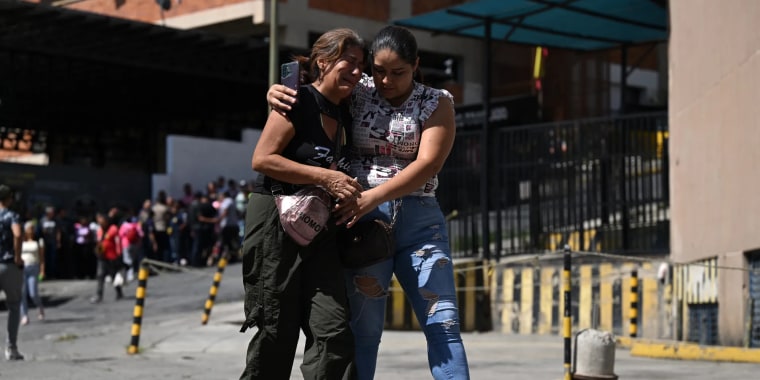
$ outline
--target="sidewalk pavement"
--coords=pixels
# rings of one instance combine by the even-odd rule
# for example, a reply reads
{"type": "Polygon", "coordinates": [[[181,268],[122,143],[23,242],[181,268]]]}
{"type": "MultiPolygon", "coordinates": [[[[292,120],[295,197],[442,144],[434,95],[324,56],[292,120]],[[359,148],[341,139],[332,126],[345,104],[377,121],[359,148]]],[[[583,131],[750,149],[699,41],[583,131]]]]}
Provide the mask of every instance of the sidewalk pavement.
{"type": "MultiPolygon", "coordinates": [[[[131,323],[122,322],[77,329],[68,328],[40,339],[20,341],[20,348],[28,359],[22,362],[1,362],[0,367],[0,379],[139,379],[143,380],[194,379],[237,379],[243,367],[246,347],[253,332],[242,334],[238,332],[241,321],[242,301],[215,304],[207,326],[200,323],[202,312],[154,315],[148,310],[144,316],[138,354],[132,355],[127,354],[131,331],[131,323]]],[[[494,332],[463,334],[470,364],[472,379],[486,380],[507,379],[562,379],[563,343],[561,337],[508,335],[494,332]]],[[[615,372],[622,379],[687,379],[691,380],[756,378],[760,365],[747,364],[658,360],[631,357],[629,351],[618,349],[615,372]]],[[[429,379],[424,337],[417,331],[387,331],[383,338],[376,379],[410,380],[429,379]]],[[[303,343],[301,339],[291,379],[302,379],[298,366],[302,358],[303,343]]]]}

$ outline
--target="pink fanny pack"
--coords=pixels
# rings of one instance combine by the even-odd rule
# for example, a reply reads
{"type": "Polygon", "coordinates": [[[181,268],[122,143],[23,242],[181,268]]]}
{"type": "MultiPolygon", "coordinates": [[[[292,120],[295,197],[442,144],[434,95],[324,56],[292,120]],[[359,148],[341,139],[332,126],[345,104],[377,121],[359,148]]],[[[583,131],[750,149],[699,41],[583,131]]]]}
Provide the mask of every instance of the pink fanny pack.
{"type": "Polygon", "coordinates": [[[291,195],[275,195],[275,202],[279,211],[280,222],[285,232],[298,244],[302,246],[307,246],[312,243],[317,236],[323,231],[328,229],[327,224],[330,218],[332,199],[328,192],[322,188],[317,186],[307,186],[291,195]]]}

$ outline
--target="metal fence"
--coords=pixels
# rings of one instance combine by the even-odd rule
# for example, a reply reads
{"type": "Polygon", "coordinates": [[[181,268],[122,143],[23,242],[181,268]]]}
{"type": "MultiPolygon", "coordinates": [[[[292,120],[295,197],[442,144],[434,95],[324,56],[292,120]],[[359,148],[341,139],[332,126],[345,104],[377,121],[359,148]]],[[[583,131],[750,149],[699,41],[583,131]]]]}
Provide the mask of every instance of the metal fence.
{"type": "Polygon", "coordinates": [[[483,173],[480,154],[484,143],[479,130],[458,130],[453,151],[440,175],[439,200],[444,211],[449,214],[449,230],[454,257],[483,258],[480,175],[490,175],[488,221],[491,258],[496,259],[505,255],[555,250],[567,243],[575,250],[623,253],[663,253],[669,250],[668,137],[667,112],[633,115],[501,128],[491,131],[487,140],[489,156],[488,173],[483,173]]]}

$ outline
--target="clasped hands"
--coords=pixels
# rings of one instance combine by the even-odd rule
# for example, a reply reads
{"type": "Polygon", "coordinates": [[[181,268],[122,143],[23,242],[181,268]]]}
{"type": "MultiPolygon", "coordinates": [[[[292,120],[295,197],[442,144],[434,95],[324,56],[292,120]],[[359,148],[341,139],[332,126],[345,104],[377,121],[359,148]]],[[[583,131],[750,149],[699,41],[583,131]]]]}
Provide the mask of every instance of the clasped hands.
{"type": "Polygon", "coordinates": [[[365,192],[363,188],[356,178],[352,178],[338,171],[333,171],[326,180],[323,186],[335,197],[336,202],[332,210],[336,220],[336,225],[345,224],[349,228],[353,226],[359,219],[377,206],[376,202],[372,201],[372,196],[363,196],[372,192],[365,192]]]}
{"type": "Polygon", "coordinates": [[[353,178],[337,170],[331,170],[323,182],[322,186],[335,198],[336,202],[332,210],[337,220],[336,224],[346,223],[356,219],[358,214],[358,210],[357,199],[362,196],[363,188],[356,178],[353,178]]]}

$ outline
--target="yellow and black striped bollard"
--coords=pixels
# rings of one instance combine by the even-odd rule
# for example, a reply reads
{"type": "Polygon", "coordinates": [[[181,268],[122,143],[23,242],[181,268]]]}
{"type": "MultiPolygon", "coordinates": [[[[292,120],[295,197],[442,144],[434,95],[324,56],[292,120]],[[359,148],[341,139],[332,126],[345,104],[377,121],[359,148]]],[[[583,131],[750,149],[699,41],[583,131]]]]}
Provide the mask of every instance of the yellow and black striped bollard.
{"type": "Polygon", "coordinates": [[[633,269],[631,275],[631,287],[630,310],[629,315],[630,319],[629,334],[631,338],[637,337],[638,308],[639,304],[638,295],[638,290],[639,286],[638,281],[638,273],[636,269],[633,269]]]}
{"type": "Polygon", "coordinates": [[[205,304],[204,312],[202,318],[202,324],[205,325],[207,324],[211,310],[213,307],[215,299],[222,277],[224,271],[227,264],[227,257],[223,256],[218,263],[217,271],[215,273],[212,285],[209,292],[209,296],[205,304]]]}
{"type": "Polygon", "coordinates": [[[139,342],[142,318],[145,300],[147,281],[149,274],[149,270],[147,264],[142,264],[138,273],[138,285],[136,291],[136,301],[133,314],[133,322],[131,330],[131,342],[128,350],[128,354],[134,354],[138,353],[139,342]]]}
{"type": "Polygon", "coordinates": [[[563,281],[563,291],[564,301],[563,322],[564,356],[564,380],[572,380],[571,367],[571,297],[571,253],[569,245],[565,245],[564,252],[564,264],[562,277],[563,281]]]}

